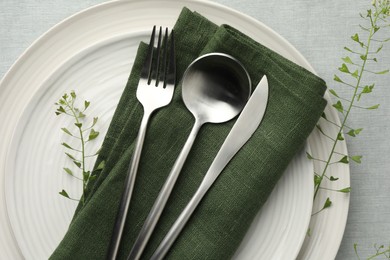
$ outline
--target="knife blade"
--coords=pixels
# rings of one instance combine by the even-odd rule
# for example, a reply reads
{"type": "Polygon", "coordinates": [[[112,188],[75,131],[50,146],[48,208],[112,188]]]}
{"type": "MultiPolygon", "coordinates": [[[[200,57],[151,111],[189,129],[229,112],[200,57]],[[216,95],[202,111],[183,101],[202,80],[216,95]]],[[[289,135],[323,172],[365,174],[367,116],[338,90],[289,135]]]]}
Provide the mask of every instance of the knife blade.
{"type": "Polygon", "coordinates": [[[196,192],[160,244],[151,258],[151,260],[155,260],[162,259],[166,254],[194,211],[198,204],[226,166],[235,155],[245,144],[248,141],[260,124],[264,116],[267,107],[269,90],[267,77],[264,75],[239,116],[229,133],[213,161],[199,187],[196,192]]]}

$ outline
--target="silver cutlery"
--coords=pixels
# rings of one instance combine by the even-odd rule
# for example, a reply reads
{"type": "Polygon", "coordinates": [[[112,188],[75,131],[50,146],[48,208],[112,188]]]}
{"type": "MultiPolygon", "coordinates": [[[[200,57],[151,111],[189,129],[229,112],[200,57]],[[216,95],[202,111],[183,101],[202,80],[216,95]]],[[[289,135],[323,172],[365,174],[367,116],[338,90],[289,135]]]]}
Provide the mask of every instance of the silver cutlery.
{"type": "Polygon", "coordinates": [[[167,105],[171,102],[173,95],[175,83],[175,62],[174,41],[173,30],[171,33],[171,39],[168,47],[168,28],[165,29],[165,35],[162,37],[162,29],[160,26],[157,44],[157,50],[154,49],[154,45],[156,30],[154,25],[151,37],[146,58],[142,68],[136,94],[138,101],[142,104],[144,112],[131,161],[125,183],[125,187],[123,192],[117,217],[109,247],[107,259],[115,259],[117,255],[130,203],[142,150],[143,144],[145,137],[146,130],[150,116],[156,110],[167,105]]]}
{"type": "Polygon", "coordinates": [[[258,127],[265,113],[268,101],[268,84],[267,77],[265,75],[260,82],[232,128],[216,156],[211,165],[198,189],[160,244],[151,258],[151,260],[158,260],[164,257],[176,239],[203,197],[212,185],[222,171],[229,162],[248,140],[253,134],[258,127]]]}
{"type": "Polygon", "coordinates": [[[242,109],[246,103],[250,95],[251,87],[251,82],[248,73],[238,60],[229,55],[218,53],[210,53],[200,57],[191,63],[184,74],[182,85],[182,95],[185,105],[195,118],[195,122],[186,142],[181,151],[149,214],[146,219],[133,247],[128,258],[132,260],[139,259],[159,219],[181,170],[193,144],[199,130],[202,125],[206,123],[219,123],[227,121],[235,117],[242,109]]]}

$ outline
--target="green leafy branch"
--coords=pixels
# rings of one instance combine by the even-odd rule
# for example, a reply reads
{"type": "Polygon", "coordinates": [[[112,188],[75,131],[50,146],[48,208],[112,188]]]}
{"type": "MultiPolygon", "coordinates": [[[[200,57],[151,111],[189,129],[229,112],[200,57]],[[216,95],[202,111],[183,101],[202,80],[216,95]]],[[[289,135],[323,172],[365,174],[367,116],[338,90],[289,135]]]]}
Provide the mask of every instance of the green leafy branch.
{"type": "MultiPolygon", "coordinates": [[[[386,259],[390,259],[390,243],[389,246],[387,248],[383,245],[377,246],[375,243],[374,247],[376,252],[372,255],[364,259],[369,260],[382,256],[386,258],[386,259]]],[[[361,260],[361,259],[357,251],[357,244],[354,244],[354,248],[355,254],[357,258],[357,259],[361,260]]]]}
{"type": "MultiPolygon", "coordinates": [[[[57,107],[55,114],[58,116],[63,115],[72,118],[74,121],[74,129],[62,128],[61,129],[65,134],[79,141],[79,146],[75,147],[63,141],[61,145],[66,148],[65,155],[71,160],[78,170],[78,173],[73,171],[67,167],[63,168],[64,172],[78,180],[82,181],[83,187],[83,194],[80,201],[84,204],[85,191],[89,182],[93,181],[96,177],[95,171],[101,170],[104,166],[104,162],[100,163],[93,172],[86,169],[86,159],[89,157],[93,157],[98,155],[99,151],[88,155],[86,153],[86,145],[90,142],[94,140],[99,136],[99,132],[94,129],[95,126],[98,121],[98,117],[94,117],[90,126],[84,127],[86,116],[85,112],[90,105],[90,102],[85,100],[83,105],[83,109],[80,109],[75,106],[76,99],[77,97],[75,92],[71,91],[69,94],[65,93],[58,102],[54,103],[57,107]]],[[[73,198],[63,189],[59,194],[69,199],[77,201],[79,200],[73,198]]]]}
{"type": "MultiPolygon", "coordinates": [[[[342,65],[338,68],[339,74],[334,75],[334,81],[341,85],[350,88],[352,93],[350,97],[346,98],[337,93],[335,89],[330,89],[329,91],[337,101],[332,106],[341,114],[342,120],[341,124],[331,121],[324,112],[320,120],[337,128],[337,133],[334,137],[333,135],[324,131],[319,123],[316,128],[327,138],[331,140],[333,145],[326,161],[315,157],[307,153],[307,158],[318,161],[323,164],[323,168],[319,173],[315,173],[314,178],[315,191],[313,200],[316,200],[319,190],[323,189],[337,192],[348,193],[352,190],[350,187],[334,190],[323,187],[323,182],[325,179],[333,182],[339,179],[328,175],[329,167],[334,164],[347,164],[353,161],[356,163],[361,163],[362,155],[347,155],[337,151],[337,144],[345,141],[344,133],[350,137],[355,137],[359,135],[363,129],[361,128],[352,127],[347,124],[349,116],[354,109],[360,109],[373,110],[378,108],[380,104],[372,104],[367,106],[357,105],[358,102],[362,101],[363,97],[373,91],[375,84],[364,84],[363,79],[366,74],[382,75],[388,73],[389,69],[375,71],[368,69],[369,63],[378,63],[378,55],[382,50],[386,42],[390,41],[390,38],[382,39],[380,35],[382,31],[390,26],[389,18],[390,14],[390,4],[389,0],[377,0],[372,2],[372,7],[364,14],[359,15],[364,19],[365,24],[359,26],[361,30],[360,34],[356,33],[350,37],[354,43],[354,47],[343,47],[348,55],[342,58],[342,65]]],[[[312,214],[315,215],[327,208],[331,207],[332,203],[331,199],[327,197],[321,209],[317,212],[312,214]]]]}

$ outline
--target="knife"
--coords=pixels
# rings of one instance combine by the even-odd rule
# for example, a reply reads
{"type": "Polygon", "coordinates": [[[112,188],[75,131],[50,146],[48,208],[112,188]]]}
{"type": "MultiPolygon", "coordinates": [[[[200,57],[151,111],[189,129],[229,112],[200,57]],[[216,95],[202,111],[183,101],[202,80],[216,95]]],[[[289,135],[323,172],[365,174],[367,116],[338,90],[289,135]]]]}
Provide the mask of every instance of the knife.
{"type": "Polygon", "coordinates": [[[151,258],[151,260],[160,260],[164,257],[178,236],[199,203],[222,171],[229,162],[251,137],[261,122],[265,113],[268,101],[268,94],[269,90],[267,77],[264,75],[239,116],[218,152],[205,176],[196,192],[171,228],[158,247],[151,258]]]}

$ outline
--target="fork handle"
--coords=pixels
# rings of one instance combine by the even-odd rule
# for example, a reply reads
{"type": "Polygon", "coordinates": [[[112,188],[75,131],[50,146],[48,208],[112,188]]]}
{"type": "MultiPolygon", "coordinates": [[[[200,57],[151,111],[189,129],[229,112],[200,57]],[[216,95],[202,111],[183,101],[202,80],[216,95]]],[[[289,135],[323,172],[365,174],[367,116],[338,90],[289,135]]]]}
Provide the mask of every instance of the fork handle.
{"type": "Polygon", "coordinates": [[[133,153],[127,176],[125,180],[124,189],[120,203],[120,206],[117,214],[114,228],[109,247],[108,254],[106,259],[115,260],[119,249],[120,243],[124,228],[129,207],[138,168],[142,150],[146,132],[147,125],[151,114],[152,113],[148,111],[144,111],[144,114],[141,123],[136,141],[136,144],[133,153]]]}
{"type": "Polygon", "coordinates": [[[175,162],[175,163],[156,200],[145,221],[143,226],[129,255],[127,260],[138,260],[141,256],[152,233],[158,221],[167,202],[176,181],[181,170],[188,155],[195,140],[197,134],[202,124],[200,120],[196,120],[194,125],[189,136],[178,157],[175,162]]]}

